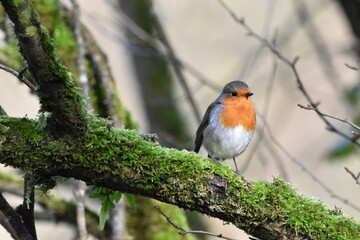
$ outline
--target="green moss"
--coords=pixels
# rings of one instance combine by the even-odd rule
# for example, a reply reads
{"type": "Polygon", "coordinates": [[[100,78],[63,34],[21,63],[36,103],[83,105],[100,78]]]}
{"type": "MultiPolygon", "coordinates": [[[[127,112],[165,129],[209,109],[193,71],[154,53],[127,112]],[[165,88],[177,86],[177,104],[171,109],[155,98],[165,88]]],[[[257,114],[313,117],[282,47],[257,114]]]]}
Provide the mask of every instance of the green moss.
{"type": "Polygon", "coordinates": [[[32,26],[27,26],[25,30],[27,35],[30,37],[34,37],[37,33],[37,31],[36,27],[32,26]]]}
{"type": "Polygon", "coordinates": [[[76,67],[77,49],[77,45],[71,28],[66,21],[64,17],[64,13],[57,0],[34,0],[30,2],[41,18],[41,21],[44,27],[48,31],[50,36],[54,39],[53,46],[56,42],[56,54],[60,57],[61,61],[74,75],[76,82],[78,79],[78,72],[76,67]]]}

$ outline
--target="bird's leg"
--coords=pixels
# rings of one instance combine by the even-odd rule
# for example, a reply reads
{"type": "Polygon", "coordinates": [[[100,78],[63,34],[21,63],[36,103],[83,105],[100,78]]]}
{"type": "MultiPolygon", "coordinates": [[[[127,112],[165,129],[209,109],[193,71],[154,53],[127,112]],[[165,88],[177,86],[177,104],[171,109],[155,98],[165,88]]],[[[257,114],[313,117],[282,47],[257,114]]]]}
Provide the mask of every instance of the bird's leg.
{"type": "Polygon", "coordinates": [[[212,158],[212,159],[218,166],[222,166],[221,165],[219,161],[221,159],[216,158],[212,158]]]}
{"type": "Polygon", "coordinates": [[[240,175],[240,171],[238,169],[237,164],[235,158],[236,157],[233,157],[234,165],[235,163],[236,173],[238,175],[240,175]]]}
{"type": "Polygon", "coordinates": [[[219,167],[221,165],[219,161],[221,159],[212,156],[209,154],[208,153],[208,158],[212,159],[219,167]]]}

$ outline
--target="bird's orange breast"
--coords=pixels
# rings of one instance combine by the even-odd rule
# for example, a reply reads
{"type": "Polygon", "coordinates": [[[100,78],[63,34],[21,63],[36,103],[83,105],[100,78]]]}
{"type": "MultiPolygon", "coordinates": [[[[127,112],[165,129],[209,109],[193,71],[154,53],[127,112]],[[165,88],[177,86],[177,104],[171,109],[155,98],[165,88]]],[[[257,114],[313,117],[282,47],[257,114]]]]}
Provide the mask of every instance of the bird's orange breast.
{"type": "Polygon", "coordinates": [[[242,96],[237,97],[233,97],[229,96],[224,98],[224,109],[220,113],[221,124],[225,127],[230,128],[239,126],[243,126],[245,130],[250,131],[254,130],[256,124],[256,120],[255,111],[250,98],[246,98],[242,96]]]}

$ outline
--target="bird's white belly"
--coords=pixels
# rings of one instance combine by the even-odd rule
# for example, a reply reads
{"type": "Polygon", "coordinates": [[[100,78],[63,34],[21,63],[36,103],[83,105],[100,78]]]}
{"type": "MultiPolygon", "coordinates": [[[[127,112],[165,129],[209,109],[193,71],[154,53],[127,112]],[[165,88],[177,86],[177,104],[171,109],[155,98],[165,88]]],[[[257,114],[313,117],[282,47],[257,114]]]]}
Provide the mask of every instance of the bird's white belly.
{"type": "Polygon", "coordinates": [[[222,159],[226,159],[235,157],[241,154],[245,150],[251,139],[253,135],[254,131],[250,131],[250,132],[246,130],[241,126],[236,127],[232,128],[226,128],[219,124],[210,123],[208,127],[204,130],[204,137],[203,142],[204,146],[207,150],[209,152],[209,156],[222,159]]]}

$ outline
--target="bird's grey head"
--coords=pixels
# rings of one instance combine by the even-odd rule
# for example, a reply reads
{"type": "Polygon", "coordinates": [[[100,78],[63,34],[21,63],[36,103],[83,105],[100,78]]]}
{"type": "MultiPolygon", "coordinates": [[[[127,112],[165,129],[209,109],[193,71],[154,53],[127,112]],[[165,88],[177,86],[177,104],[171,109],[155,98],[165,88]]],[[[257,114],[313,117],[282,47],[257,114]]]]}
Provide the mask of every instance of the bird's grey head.
{"type": "Polygon", "coordinates": [[[237,90],[245,89],[249,89],[248,85],[245,82],[241,81],[232,81],[225,85],[225,87],[223,89],[222,93],[230,93],[237,90]]]}

